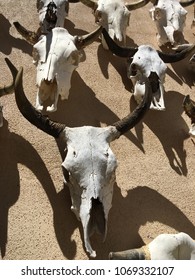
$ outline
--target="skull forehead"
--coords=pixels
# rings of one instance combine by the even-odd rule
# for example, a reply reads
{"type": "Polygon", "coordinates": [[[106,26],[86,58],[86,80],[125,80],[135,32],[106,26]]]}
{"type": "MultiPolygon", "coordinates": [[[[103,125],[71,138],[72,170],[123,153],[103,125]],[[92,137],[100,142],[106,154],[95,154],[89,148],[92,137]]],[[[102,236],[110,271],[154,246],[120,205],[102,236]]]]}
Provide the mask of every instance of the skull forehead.
{"type": "Polygon", "coordinates": [[[129,11],[124,4],[125,3],[121,0],[113,0],[115,1],[109,0],[101,0],[98,2],[98,6],[97,10],[101,12],[103,17],[106,16],[108,17],[108,21],[110,22],[115,19],[116,20],[120,21],[124,18],[127,18],[128,20],[130,12],[129,11]]]}
{"type": "Polygon", "coordinates": [[[138,66],[140,71],[145,75],[148,77],[151,71],[154,72],[156,72],[159,77],[164,74],[165,74],[167,68],[166,64],[162,61],[157,52],[157,51],[150,46],[146,45],[141,45],[143,46],[139,46],[138,50],[135,54],[133,58],[132,63],[138,66]]]}
{"type": "Polygon", "coordinates": [[[116,159],[112,151],[109,146],[110,140],[111,142],[112,127],[100,128],[96,127],[84,126],[85,127],[73,128],[67,128],[65,134],[68,152],[63,165],[68,171],[78,173],[79,177],[83,177],[87,174],[91,174],[96,173],[96,175],[102,173],[102,176],[105,176],[105,173],[111,173],[115,170],[116,166],[116,159]]]}
{"type": "Polygon", "coordinates": [[[187,13],[187,12],[180,4],[178,0],[168,0],[170,1],[164,0],[159,0],[157,5],[153,8],[155,9],[163,11],[166,15],[167,20],[168,20],[173,17],[173,14],[186,15],[187,13]]]}
{"type": "Polygon", "coordinates": [[[46,60],[47,56],[48,53],[53,54],[58,56],[62,56],[68,58],[72,52],[77,50],[77,49],[74,43],[74,37],[70,35],[66,29],[59,27],[55,27],[57,28],[52,29],[52,31],[45,36],[42,37],[40,41],[34,45],[34,49],[38,52],[40,60],[44,62],[46,60]]]}

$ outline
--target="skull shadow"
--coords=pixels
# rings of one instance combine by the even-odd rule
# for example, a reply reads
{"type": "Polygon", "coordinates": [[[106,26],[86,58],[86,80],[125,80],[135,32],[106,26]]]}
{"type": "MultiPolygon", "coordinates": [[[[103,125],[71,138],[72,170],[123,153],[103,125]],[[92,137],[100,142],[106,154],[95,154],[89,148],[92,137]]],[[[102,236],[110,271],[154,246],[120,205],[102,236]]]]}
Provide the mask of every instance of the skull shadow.
{"type": "Polygon", "coordinates": [[[54,226],[57,240],[62,251],[69,259],[73,259],[76,252],[76,245],[74,241],[71,241],[71,236],[75,228],[77,227],[76,220],[70,210],[70,197],[69,192],[65,189],[58,193],[57,193],[50,175],[42,159],[31,144],[21,136],[9,131],[7,122],[4,118],[4,125],[0,130],[0,149],[1,159],[0,176],[1,180],[0,187],[0,249],[2,258],[6,257],[6,247],[8,240],[9,216],[9,210],[17,201],[20,195],[20,176],[17,164],[20,163],[32,171],[42,185],[51,205],[53,212],[54,226]]]}
{"type": "MultiPolygon", "coordinates": [[[[184,231],[193,237],[195,234],[195,228],[188,218],[184,215],[180,209],[169,200],[161,194],[148,186],[139,186],[127,191],[125,198],[121,193],[120,189],[115,183],[113,197],[113,205],[110,211],[108,222],[108,230],[105,242],[102,245],[102,241],[98,235],[92,236],[92,245],[96,246],[97,250],[97,259],[108,259],[109,252],[120,251],[141,247],[144,243],[139,233],[140,227],[145,225],[147,222],[151,222],[151,228],[153,222],[158,222],[179,232],[184,231]]],[[[157,236],[147,236],[152,239],[157,236]]],[[[154,224],[154,231],[156,229],[154,224]]],[[[162,231],[157,234],[163,233],[162,231]]]]}
{"type": "MultiPolygon", "coordinates": [[[[180,175],[187,176],[186,156],[186,152],[184,149],[184,142],[189,136],[188,132],[189,128],[184,120],[181,116],[183,112],[182,104],[184,96],[178,92],[173,91],[169,91],[165,93],[164,99],[165,97],[166,110],[163,112],[154,111],[150,110],[142,122],[139,123],[135,128],[136,134],[141,143],[143,140],[143,134],[144,122],[160,141],[172,169],[180,175]]],[[[130,108],[132,105],[130,103],[130,108]]]]}

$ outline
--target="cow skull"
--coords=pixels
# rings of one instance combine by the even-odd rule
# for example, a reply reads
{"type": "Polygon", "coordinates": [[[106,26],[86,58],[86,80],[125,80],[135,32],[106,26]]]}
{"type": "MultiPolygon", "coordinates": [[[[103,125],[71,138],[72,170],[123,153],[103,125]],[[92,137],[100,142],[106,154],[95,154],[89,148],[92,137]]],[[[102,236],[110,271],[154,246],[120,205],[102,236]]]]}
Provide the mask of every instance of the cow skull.
{"type": "Polygon", "coordinates": [[[64,21],[67,16],[68,16],[69,8],[69,3],[75,3],[80,1],[78,0],[37,0],[36,4],[38,15],[39,13],[39,27],[37,31],[38,32],[32,32],[24,28],[19,22],[15,22],[13,23],[17,30],[29,43],[34,44],[39,40],[40,36],[44,34],[44,35],[49,33],[54,27],[64,27],[64,21]]]}
{"type": "Polygon", "coordinates": [[[156,1],[150,1],[154,3],[154,7],[150,9],[150,15],[153,21],[155,22],[157,30],[157,37],[158,45],[161,46],[166,44],[167,43],[171,43],[171,45],[175,46],[175,45],[184,43],[183,30],[185,26],[185,24],[187,12],[183,7],[193,4],[194,0],[193,1],[191,0],[186,2],[182,2],[178,0],[160,0],[156,1]]]}
{"type": "Polygon", "coordinates": [[[158,235],[155,239],[148,244],[136,249],[132,249],[124,251],[118,252],[111,252],[108,257],[113,260],[195,260],[195,241],[186,233],[181,232],[176,234],[162,234],[158,235]]]}
{"type": "MultiPolygon", "coordinates": [[[[114,39],[118,40],[119,42],[123,42],[124,46],[126,43],[126,28],[128,27],[129,23],[130,15],[130,11],[140,8],[147,4],[151,0],[144,0],[146,1],[140,0],[138,1],[130,4],[126,4],[125,5],[124,0],[99,0],[96,2],[93,0],[80,0],[80,2],[93,9],[95,18],[95,22],[105,28],[108,32],[111,38],[114,39]]],[[[109,49],[108,48],[106,43],[103,36],[102,39],[102,44],[105,49],[109,49]]]]}
{"type": "Polygon", "coordinates": [[[189,45],[185,47],[182,51],[174,54],[166,54],[162,52],[157,51],[150,46],[146,45],[142,45],[136,48],[130,47],[121,47],[116,44],[110,37],[105,29],[102,30],[103,34],[107,44],[109,48],[115,55],[128,58],[127,63],[127,76],[131,79],[134,86],[134,97],[138,104],[142,101],[146,89],[147,84],[146,82],[152,71],[154,73],[152,76],[153,80],[152,87],[153,96],[150,108],[156,110],[165,110],[164,99],[164,87],[165,75],[167,67],[164,63],[171,63],[179,61],[183,59],[187,56],[193,53],[195,49],[195,45],[189,45]]]}
{"type": "Polygon", "coordinates": [[[141,104],[130,114],[123,119],[113,124],[106,127],[99,127],[87,126],[71,128],[64,124],[60,124],[49,119],[48,117],[44,116],[31,105],[24,94],[22,82],[22,67],[17,75],[17,70],[7,58],[6,60],[15,81],[15,94],[16,102],[20,111],[26,119],[40,129],[56,138],[62,137],[67,150],[67,154],[62,164],[64,171],[64,181],[69,185],[72,202],[72,209],[76,216],[82,223],[84,234],[84,241],[86,249],[90,256],[95,257],[96,253],[92,248],[90,242],[90,237],[94,231],[102,233],[105,239],[106,234],[108,214],[112,204],[113,185],[115,181],[115,172],[117,165],[116,157],[110,148],[110,143],[132,128],[143,118],[144,114],[148,111],[151,100],[150,77],[148,78],[149,84],[144,98],[141,104]]]}
{"type": "Polygon", "coordinates": [[[33,61],[37,68],[37,75],[36,82],[38,89],[36,101],[36,109],[42,110],[44,101],[50,97],[52,101],[52,105],[47,107],[47,111],[52,112],[57,110],[58,98],[60,94],[62,100],[67,99],[69,94],[69,90],[71,86],[71,78],[73,71],[77,68],[79,63],[82,56],[84,47],[91,43],[98,37],[101,32],[101,27],[94,31],[89,34],[82,36],[74,36],[70,35],[66,29],[60,27],[56,27],[51,30],[51,32],[41,38],[33,47],[33,61]]]}
{"type": "MultiPolygon", "coordinates": [[[[14,92],[14,83],[13,81],[10,85],[2,87],[0,87],[0,97],[4,96],[5,95],[10,94],[14,92]]],[[[3,125],[3,107],[4,106],[0,105],[0,127],[4,126],[3,125]]]]}
{"type": "Polygon", "coordinates": [[[189,134],[193,137],[195,137],[195,102],[191,100],[189,95],[188,95],[184,98],[183,103],[183,107],[185,112],[191,120],[191,127],[189,131],[189,134]]]}

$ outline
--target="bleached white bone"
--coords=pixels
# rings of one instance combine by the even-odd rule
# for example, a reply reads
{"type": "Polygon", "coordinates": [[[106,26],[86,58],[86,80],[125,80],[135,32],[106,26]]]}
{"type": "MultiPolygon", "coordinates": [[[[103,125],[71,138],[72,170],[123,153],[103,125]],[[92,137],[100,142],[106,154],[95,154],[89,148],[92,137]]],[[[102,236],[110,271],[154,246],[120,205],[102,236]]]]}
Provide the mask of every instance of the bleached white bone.
{"type": "Polygon", "coordinates": [[[157,30],[157,39],[159,46],[161,46],[169,42],[172,45],[176,45],[180,43],[183,43],[183,32],[185,25],[186,18],[187,12],[181,5],[178,0],[158,0],[156,5],[154,5],[154,7],[150,9],[150,15],[153,21],[155,22],[157,30]]]}
{"type": "MultiPolygon", "coordinates": [[[[112,39],[117,40],[125,45],[126,43],[126,30],[129,25],[130,15],[130,11],[137,9],[147,4],[150,0],[149,1],[145,0],[146,1],[139,0],[129,4],[126,4],[124,0],[100,0],[96,1],[92,0],[81,0],[79,1],[93,9],[95,18],[95,22],[103,27],[107,30],[109,34],[112,39]]],[[[105,49],[109,49],[105,41],[103,35],[102,38],[102,44],[105,49]]]]}
{"type": "Polygon", "coordinates": [[[167,68],[166,64],[162,61],[157,52],[157,51],[150,46],[146,45],[141,45],[138,49],[133,58],[132,62],[128,62],[127,68],[128,76],[131,79],[134,86],[134,95],[135,99],[139,104],[142,100],[145,92],[145,88],[147,79],[151,72],[157,73],[155,78],[157,80],[153,82],[158,85],[158,89],[153,91],[153,96],[150,108],[154,110],[158,110],[161,111],[165,110],[164,97],[164,87],[163,85],[165,80],[165,76],[167,68]],[[132,67],[135,68],[136,69],[132,69],[132,67]]]}
{"type": "Polygon", "coordinates": [[[36,108],[41,111],[43,109],[43,105],[44,101],[50,98],[53,103],[47,107],[47,111],[52,112],[57,111],[57,105],[59,96],[61,96],[61,100],[68,99],[70,87],[71,87],[71,79],[73,71],[78,67],[81,58],[84,52],[83,49],[87,43],[87,39],[88,37],[91,43],[97,37],[101,31],[101,27],[94,31],[86,35],[78,37],[79,36],[72,36],[65,28],[59,27],[55,27],[46,35],[41,37],[39,41],[33,46],[33,62],[37,68],[36,84],[38,88],[36,102],[36,108]]]}
{"type": "MultiPolygon", "coordinates": [[[[90,236],[95,232],[101,233],[105,239],[107,227],[107,222],[109,211],[112,205],[113,187],[115,180],[115,172],[117,165],[116,158],[110,147],[110,143],[135,126],[143,117],[148,110],[150,105],[152,96],[150,83],[146,88],[146,92],[143,100],[141,104],[137,106],[135,110],[124,118],[113,124],[106,127],[95,127],[91,126],[77,127],[72,128],[68,127],[64,124],[54,122],[47,117],[38,112],[29,102],[25,96],[22,84],[22,69],[18,72],[7,58],[7,63],[12,73],[15,83],[15,96],[16,102],[20,111],[27,120],[40,129],[56,138],[61,138],[67,149],[66,156],[62,164],[64,171],[64,180],[69,186],[72,202],[71,208],[81,222],[83,227],[85,247],[91,256],[95,257],[96,253],[92,248],[90,242],[90,236]]],[[[148,80],[150,82],[150,76],[148,80]]]]}
{"type": "Polygon", "coordinates": [[[140,248],[136,249],[132,249],[124,251],[118,252],[113,252],[109,254],[110,259],[115,259],[144,260],[195,260],[195,242],[187,233],[182,232],[175,234],[162,234],[158,235],[155,239],[148,244],[140,248]]]}

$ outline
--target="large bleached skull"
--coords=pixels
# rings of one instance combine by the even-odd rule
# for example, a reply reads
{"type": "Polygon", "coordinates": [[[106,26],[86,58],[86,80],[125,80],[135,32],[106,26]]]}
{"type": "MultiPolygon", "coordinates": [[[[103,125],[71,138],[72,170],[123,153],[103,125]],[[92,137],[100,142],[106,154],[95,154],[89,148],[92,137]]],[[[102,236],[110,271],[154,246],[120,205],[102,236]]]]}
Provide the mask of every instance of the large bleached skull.
{"type": "Polygon", "coordinates": [[[132,81],[134,88],[134,97],[138,104],[142,101],[146,88],[148,84],[148,77],[151,76],[151,87],[153,95],[151,104],[149,108],[156,110],[165,110],[164,99],[164,85],[166,71],[167,67],[165,63],[172,63],[177,62],[194,53],[195,49],[195,45],[186,45],[181,51],[174,54],[167,54],[160,51],[156,50],[150,46],[146,45],[142,45],[136,48],[130,47],[121,47],[116,44],[110,37],[106,30],[104,28],[103,31],[104,37],[109,48],[115,55],[128,58],[127,61],[127,75],[132,81]]]}
{"type": "Polygon", "coordinates": [[[113,124],[106,127],[99,127],[87,126],[71,128],[59,123],[55,122],[44,116],[31,105],[24,94],[22,82],[22,69],[18,72],[8,59],[6,60],[15,81],[15,94],[16,102],[20,111],[27,120],[40,129],[50,135],[56,138],[61,138],[66,148],[67,154],[62,164],[64,171],[64,179],[69,187],[72,201],[72,209],[76,216],[81,222],[83,227],[85,248],[91,257],[95,257],[96,253],[92,248],[90,242],[90,237],[94,232],[98,232],[102,234],[104,238],[106,236],[107,222],[109,211],[112,205],[112,201],[113,185],[115,181],[115,172],[117,165],[116,158],[110,148],[110,143],[135,126],[143,117],[149,108],[152,96],[149,76],[148,80],[149,84],[146,88],[147,91],[141,104],[131,113],[121,120],[113,124]]]}
{"type": "Polygon", "coordinates": [[[175,234],[160,234],[153,240],[148,244],[136,249],[132,249],[124,251],[118,252],[112,252],[109,254],[109,258],[115,260],[195,260],[195,242],[187,233],[182,232],[175,234]]]}
{"type": "Polygon", "coordinates": [[[71,86],[71,79],[73,71],[78,67],[81,58],[83,53],[83,48],[94,40],[98,37],[101,31],[101,27],[89,34],[82,36],[74,36],[70,35],[66,29],[60,27],[56,27],[51,30],[51,32],[44,36],[33,46],[33,61],[37,68],[37,75],[36,82],[38,89],[36,101],[36,107],[38,110],[42,110],[44,101],[50,98],[52,102],[51,106],[47,106],[47,111],[53,112],[57,110],[58,98],[60,94],[62,100],[67,99],[69,95],[69,90],[71,86]]]}
{"type": "MultiPolygon", "coordinates": [[[[144,0],[146,1],[141,0],[130,4],[125,4],[124,0],[100,0],[96,1],[92,0],[80,0],[80,2],[93,9],[95,18],[95,22],[105,28],[108,32],[111,38],[118,41],[123,43],[125,46],[126,42],[126,28],[128,27],[129,23],[130,15],[130,11],[140,8],[147,4],[151,0],[144,0]]],[[[107,49],[107,46],[105,41],[103,37],[102,38],[102,43],[104,48],[107,49]]]]}
{"type": "Polygon", "coordinates": [[[78,0],[37,0],[36,3],[37,10],[39,17],[39,27],[37,31],[38,32],[32,32],[26,29],[18,22],[14,22],[14,25],[19,33],[26,39],[29,43],[34,44],[39,40],[40,36],[44,34],[44,35],[49,33],[53,28],[58,27],[64,27],[64,21],[67,16],[68,16],[69,8],[69,3],[75,3],[80,1],[78,0]]]}
{"type": "Polygon", "coordinates": [[[150,15],[153,21],[155,22],[157,30],[157,37],[158,45],[161,46],[166,44],[167,43],[171,43],[171,45],[175,46],[175,45],[184,43],[183,28],[184,30],[187,12],[184,8],[186,6],[193,4],[194,1],[191,0],[186,2],[186,1],[182,3],[182,1],[176,0],[159,0],[157,1],[150,1],[155,3],[153,8],[150,9],[150,15]]]}

